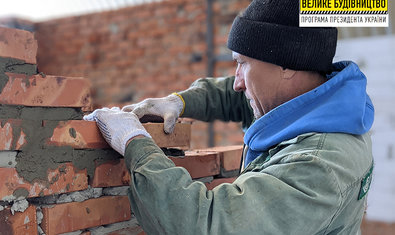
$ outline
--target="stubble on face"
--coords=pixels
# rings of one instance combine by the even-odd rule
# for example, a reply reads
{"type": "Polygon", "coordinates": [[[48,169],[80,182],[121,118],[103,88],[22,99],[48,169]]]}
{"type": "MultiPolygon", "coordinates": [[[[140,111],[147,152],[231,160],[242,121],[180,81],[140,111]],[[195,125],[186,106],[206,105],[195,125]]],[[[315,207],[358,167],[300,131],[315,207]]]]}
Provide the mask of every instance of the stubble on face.
{"type": "Polygon", "coordinates": [[[257,119],[261,118],[263,115],[260,111],[256,105],[255,101],[252,99],[248,99],[248,97],[246,96],[249,101],[250,105],[253,110],[254,118],[257,119]]]}
{"type": "Polygon", "coordinates": [[[278,70],[277,66],[250,58],[237,53],[238,52],[233,52],[233,58],[238,64],[236,72],[236,77],[234,89],[237,91],[244,91],[244,94],[249,102],[250,105],[253,110],[254,117],[257,119],[261,118],[265,113],[265,109],[269,107],[272,101],[273,86],[277,83],[278,78],[275,77],[279,70],[278,70]]]}

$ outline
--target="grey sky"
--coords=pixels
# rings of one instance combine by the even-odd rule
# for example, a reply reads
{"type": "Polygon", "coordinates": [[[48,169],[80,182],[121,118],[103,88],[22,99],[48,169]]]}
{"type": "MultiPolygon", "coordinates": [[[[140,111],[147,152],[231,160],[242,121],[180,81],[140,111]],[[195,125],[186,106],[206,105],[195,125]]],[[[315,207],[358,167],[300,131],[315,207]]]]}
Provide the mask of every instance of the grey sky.
{"type": "Polygon", "coordinates": [[[116,9],[136,4],[140,4],[145,2],[162,1],[160,0],[13,0],[11,1],[1,0],[0,17],[18,17],[33,21],[43,21],[51,19],[74,15],[86,14],[88,13],[109,10],[116,9]]]}

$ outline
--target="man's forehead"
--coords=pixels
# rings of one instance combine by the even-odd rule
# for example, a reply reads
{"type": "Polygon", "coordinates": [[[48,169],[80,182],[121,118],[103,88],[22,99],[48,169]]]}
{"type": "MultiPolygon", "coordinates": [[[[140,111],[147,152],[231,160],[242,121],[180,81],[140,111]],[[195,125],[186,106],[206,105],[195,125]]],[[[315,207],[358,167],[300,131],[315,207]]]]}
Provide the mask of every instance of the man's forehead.
{"type": "Polygon", "coordinates": [[[244,56],[236,52],[232,51],[232,55],[233,59],[241,58],[244,56]]]}
{"type": "Polygon", "coordinates": [[[232,54],[233,60],[238,60],[236,59],[247,61],[256,60],[252,58],[241,54],[236,52],[232,51],[232,54]]]}

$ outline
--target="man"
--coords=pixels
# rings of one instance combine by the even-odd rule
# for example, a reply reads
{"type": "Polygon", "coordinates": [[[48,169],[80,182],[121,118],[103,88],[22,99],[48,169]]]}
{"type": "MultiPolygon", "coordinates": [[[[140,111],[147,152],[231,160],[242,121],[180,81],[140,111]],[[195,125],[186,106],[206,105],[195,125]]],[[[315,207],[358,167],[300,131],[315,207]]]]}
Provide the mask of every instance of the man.
{"type": "Polygon", "coordinates": [[[373,124],[374,109],[366,91],[366,78],[353,62],[331,63],[336,50],[337,30],[333,28],[298,28],[298,1],[284,0],[254,0],[241,16],[236,17],[229,35],[228,45],[237,64],[236,77],[197,80],[188,90],[158,99],[148,99],[136,104],[124,107],[122,111],[117,108],[97,110],[84,119],[96,121],[104,136],[114,149],[124,156],[131,174],[130,199],[133,211],[146,234],[358,234],[364,210],[373,167],[370,138],[367,133],[373,124]],[[165,132],[171,132],[178,117],[190,117],[205,121],[220,120],[242,122],[247,129],[244,140],[245,144],[243,171],[233,184],[221,184],[209,192],[201,182],[193,182],[185,169],[177,167],[158,148],[137,119],[147,113],[165,117],[165,132]]]}

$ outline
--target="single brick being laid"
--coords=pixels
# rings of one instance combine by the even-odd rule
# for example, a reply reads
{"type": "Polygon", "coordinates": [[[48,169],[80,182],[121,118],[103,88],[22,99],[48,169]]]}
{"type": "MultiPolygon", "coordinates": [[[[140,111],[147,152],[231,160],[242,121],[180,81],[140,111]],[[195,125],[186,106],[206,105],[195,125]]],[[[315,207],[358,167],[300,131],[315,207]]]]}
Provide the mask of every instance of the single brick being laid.
{"type": "Polygon", "coordinates": [[[191,135],[191,124],[187,123],[176,123],[174,130],[171,134],[167,134],[163,131],[164,127],[164,123],[144,123],[143,125],[146,130],[152,137],[155,143],[160,147],[168,148],[175,147],[180,147],[186,149],[188,149],[190,145],[191,135]]]}
{"type": "Polygon", "coordinates": [[[23,30],[14,29],[2,27],[0,27],[0,57],[9,58],[19,59],[31,64],[36,64],[36,57],[38,46],[37,41],[34,37],[33,33],[23,30]]]}
{"type": "MultiPolygon", "coordinates": [[[[102,136],[95,122],[80,120],[52,121],[48,121],[13,119],[0,119],[1,124],[0,127],[0,150],[20,150],[22,146],[29,144],[29,136],[25,135],[31,125],[37,125],[38,121],[40,126],[37,126],[35,132],[46,132],[51,131],[52,134],[47,139],[45,144],[49,146],[69,146],[78,149],[93,149],[110,148],[102,136]]],[[[144,123],[143,125],[159,147],[167,148],[174,147],[188,148],[191,134],[191,125],[186,123],[177,123],[173,133],[169,134],[164,133],[162,123],[144,123]]]]}
{"type": "MultiPolygon", "coordinates": [[[[70,146],[77,149],[92,148],[111,148],[104,139],[101,134],[95,122],[79,120],[70,120],[68,121],[62,121],[58,122],[51,136],[47,141],[47,145],[60,146],[70,146]]],[[[51,121],[44,121],[44,126],[51,121]]]]}
{"type": "MultiPolygon", "coordinates": [[[[71,120],[60,122],[54,130],[52,135],[48,140],[47,144],[57,146],[70,146],[77,149],[90,148],[110,148],[103,138],[95,122],[91,121],[75,120],[71,120]]],[[[188,148],[191,134],[191,125],[184,123],[177,123],[172,134],[165,134],[163,130],[163,123],[144,123],[143,126],[152,137],[155,143],[160,147],[168,148],[175,147],[188,148]]],[[[49,121],[45,121],[44,125],[51,122],[49,121]]]]}

